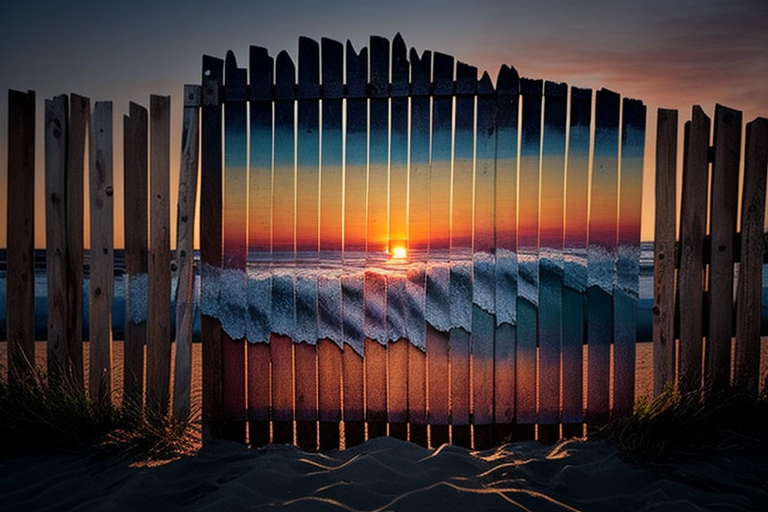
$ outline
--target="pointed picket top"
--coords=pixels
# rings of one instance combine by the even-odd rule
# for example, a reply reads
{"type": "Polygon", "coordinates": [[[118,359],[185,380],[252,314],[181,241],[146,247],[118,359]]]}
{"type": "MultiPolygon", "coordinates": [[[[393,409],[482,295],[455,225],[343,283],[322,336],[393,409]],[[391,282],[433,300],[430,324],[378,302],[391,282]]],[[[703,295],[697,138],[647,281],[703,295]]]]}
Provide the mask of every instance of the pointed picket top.
{"type": "Polygon", "coordinates": [[[320,53],[318,41],[305,37],[299,38],[299,98],[319,98],[320,66],[320,53]]]}
{"type": "Polygon", "coordinates": [[[271,99],[272,93],[272,86],[274,78],[274,60],[269,54],[268,49],[261,47],[251,46],[249,50],[249,61],[251,92],[251,99],[256,100],[271,99]]]}
{"type": "Polygon", "coordinates": [[[484,71],[482,76],[477,85],[477,95],[488,95],[494,93],[494,87],[489,74],[487,71],[484,71]]]}
{"type": "Polygon", "coordinates": [[[344,82],[343,71],[343,53],[344,49],[343,44],[338,41],[327,38],[321,38],[321,45],[322,71],[322,84],[324,97],[329,98],[341,98],[343,94],[343,86],[344,82]]]}
{"type": "Polygon", "coordinates": [[[414,95],[427,95],[430,91],[430,76],[432,56],[432,52],[427,50],[423,52],[421,58],[416,50],[412,48],[410,51],[411,75],[411,83],[412,81],[411,92],[414,95]]]}
{"type": "Polygon", "coordinates": [[[434,52],[434,95],[453,95],[454,62],[454,57],[438,52],[434,52]]]}
{"type": "Polygon", "coordinates": [[[462,95],[475,95],[477,88],[477,75],[478,69],[475,67],[458,61],[456,68],[456,79],[457,83],[456,88],[456,93],[462,95]]]}
{"type": "Polygon", "coordinates": [[[381,97],[386,96],[389,83],[389,41],[385,38],[378,36],[371,36],[370,41],[371,60],[370,71],[371,95],[381,97]]]}
{"type": "Polygon", "coordinates": [[[391,70],[392,78],[391,77],[392,87],[390,92],[391,96],[404,97],[409,95],[409,63],[407,57],[407,51],[405,43],[399,32],[395,37],[392,43],[392,66],[391,70]]]}
{"type": "Polygon", "coordinates": [[[361,49],[359,53],[355,51],[352,43],[348,40],[346,46],[346,77],[348,98],[366,98],[367,71],[368,67],[368,49],[365,47],[361,49]]]}
{"type": "Polygon", "coordinates": [[[520,80],[519,75],[515,68],[505,64],[500,67],[496,82],[496,87],[497,93],[501,96],[510,96],[515,97],[518,95],[520,87],[520,80]]]}
{"type": "Polygon", "coordinates": [[[295,65],[287,51],[283,50],[278,54],[276,64],[276,88],[275,95],[277,99],[294,99],[293,85],[295,85],[296,75],[295,65]]]}

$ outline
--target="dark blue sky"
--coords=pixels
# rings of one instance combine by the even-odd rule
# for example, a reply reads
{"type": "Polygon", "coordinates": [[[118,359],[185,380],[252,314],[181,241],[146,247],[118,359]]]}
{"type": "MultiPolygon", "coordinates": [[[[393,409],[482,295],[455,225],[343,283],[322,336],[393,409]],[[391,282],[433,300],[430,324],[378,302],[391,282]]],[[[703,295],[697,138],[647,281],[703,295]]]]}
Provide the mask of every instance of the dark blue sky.
{"type": "MultiPolygon", "coordinates": [[[[759,115],[768,116],[768,3],[764,0],[695,0],[669,1],[541,0],[520,2],[512,0],[434,1],[316,1],[298,0],[269,3],[243,0],[188,1],[135,0],[123,3],[99,1],[2,0],[0,8],[0,245],[5,246],[5,178],[7,171],[7,89],[36,90],[41,111],[43,99],[62,93],[76,92],[97,100],[114,100],[116,138],[121,135],[122,117],[131,101],[147,104],[150,93],[173,95],[174,148],[179,147],[180,98],[184,83],[199,83],[202,54],[224,57],[228,49],[234,50],[242,66],[246,64],[248,45],[266,46],[274,56],[284,48],[295,56],[299,36],[351,39],[356,48],[366,45],[371,34],[392,38],[399,31],[409,46],[448,53],[495,76],[502,62],[515,66],[522,76],[549,79],[583,87],[608,87],[626,96],[642,98],[649,107],[649,126],[655,125],[656,107],[679,108],[681,120],[688,118],[692,104],[699,104],[711,115],[717,102],[745,111],[745,121],[759,115]]],[[[115,151],[115,170],[120,173],[122,153],[115,151]]],[[[652,163],[654,154],[646,154],[646,161],[652,163]]]]}

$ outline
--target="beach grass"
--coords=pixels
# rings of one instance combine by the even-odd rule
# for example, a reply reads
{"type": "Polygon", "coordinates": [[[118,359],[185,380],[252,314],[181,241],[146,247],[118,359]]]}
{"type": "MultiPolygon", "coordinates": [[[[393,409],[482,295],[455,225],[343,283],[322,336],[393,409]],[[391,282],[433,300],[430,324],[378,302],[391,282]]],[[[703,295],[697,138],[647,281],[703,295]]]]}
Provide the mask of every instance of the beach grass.
{"type": "Polygon", "coordinates": [[[766,383],[757,397],[734,389],[729,389],[715,393],[700,390],[684,393],[672,387],[667,388],[658,397],[642,399],[636,402],[632,415],[614,420],[594,433],[595,437],[607,439],[617,445],[620,457],[630,464],[645,467],[696,461],[716,453],[749,452],[763,457],[768,456],[768,381],[762,380],[766,383]]]}
{"type": "Polygon", "coordinates": [[[81,384],[65,379],[52,383],[38,366],[24,372],[9,372],[6,379],[0,379],[0,453],[16,453],[43,449],[88,451],[99,454],[146,461],[171,459],[184,454],[192,453],[199,444],[199,420],[199,411],[192,411],[189,418],[178,418],[146,410],[139,405],[116,400],[111,397],[91,397],[81,384]]]}

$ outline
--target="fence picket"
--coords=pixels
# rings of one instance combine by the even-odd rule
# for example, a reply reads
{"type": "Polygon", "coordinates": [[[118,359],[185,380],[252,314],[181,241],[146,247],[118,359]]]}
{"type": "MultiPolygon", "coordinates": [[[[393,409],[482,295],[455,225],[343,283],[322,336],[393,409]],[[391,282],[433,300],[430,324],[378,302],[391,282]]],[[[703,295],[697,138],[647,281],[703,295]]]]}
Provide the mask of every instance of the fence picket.
{"type": "Polygon", "coordinates": [[[90,221],[91,227],[89,293],[90,307],[89,311],[90,365],[89,388],[91,396],[99,400],[108,399],[112,389],[112,333],[111,329],[113,285],[113,168],[112,102],[101,101],[95,103],[90,126],[89,146],[90,150],[90,221]]]}
{"type": "Polygon", "coordinates": [[[591,134],[590,130],[592,103],[592,91],[588,89],[571,88],[571,96],[566,191],[564,234],[564,281],[563,285],[562,384],[563,395],[562,428],[564,437],[583,435],[584,407],[583,353],[584,349],[586,310],[585,295],[587,288],[586,260],[588,236],[588,207],[591,134]]]}
{"type": "Polygon", "coordinates": [[[46,269],[48,306],[47,351],[48,375],[54,382],[61,381],[67,374],[67,339],[66,329],[68,316],[66,296],[67,284],[67,195],[66,186],[67,146],[69,123],[69,107],[67,95],[60,95],[45,101],[45,177],[46,255],[46,269]]]}
{"type": "Polygon", "coordinates": [[[66,295],[68,316],[67,321],[67,354],[68,376],[76,385],[84,386],[84,370],[82,345],[83,337],[83,277],[84,215],[84,178],[87,129],[90,110],[90,99],[72,93],[70,97],[70,108],[67,150],[67,291],[66,295]]]}
{"type": "Polygon", "coordinates": [[[203,436],[205,440],[221,438],[224,418],[222,381],[223,369],[221,358],[221,324],[215,316],[219,298],[216,280],[222,263],[222,133],[220,87],[223,82],[223,61],[206,55],[203,60],[202,86],[203,98],[201,112],[201,182],[200,231],[206,235],[200,240],[201,274],[201,325],[203,369],[203,405],[205,422],[203,436]]]}
{"type": "Polygon", "coordinates": [[[8,162],[7,217],[8,221],[7,236],[7,301],[6,312],[9,370],[20,376],[30,371],[35,358],[34,291],[34,247],[35,203],[34,199],[35,179],[35,92],[8,91],[8,162]]]}
{"type": "Polygon", "coordinates": [[[656,151],[654,265],[653,329],[654,377],[654,395],[658,396],[667,386],[675,383],[675,272],[676,260],[675,249],[676,207],[677,147],[678,115],[677,110],[659,109],[658,113],[656,151]]]}
{"type": "Polygon", "coordinates": [[[544,130],[542,136],[541,189],[541,205],[539,233],[540,242],[539,273],[540,277],[538,334],[539,338],[539,385],[538,438],[546,442],[554,442],[559,439],[561,374],[560,364],[562,341],[562,309],[564,261],[563,252],[565,182],[565,159],[567,99],[567,84],[546,82],[544,86],[544,130]]]}
{"type": "Polygon", "coordinates": [[[642,186],[643,160],[645,145],[645,128],[646,110],[641,101],[625,99],[623,100],[622,119],[619,200],[617,268],[616,286],[614,292],[614,323],[613,417],[628,415],[632,413],[634,402],[636,345],[637,341],[637,301],[639,293],[639,271],[641,228],[642,186]]]}
{"type": "Polygon", "coordinates": [[[539,225],[540,159],[542,99],[543,82],[539,80],[521,79],[522,105],[522,125],[519,169],[518,240],[519,272],[517,306],[516,407],[517,436],[521,439],[533,439],[536,421],[537,369],[537,336],[539,293],[539,225]]]}
{"type": "Polygon", "coordinates": [[[759,118],[747,124],[746,132],[745,167],[743,187],[741,221],[741,256],[739,268],[737,303],[735,361],[734,365],[734,386],[754,396],[760,391],[760,359],[761,271],[763,263],[766,180],[768,165],[768,119],[759,118]]]}
{"type": "Polygon", "coordinates": [[[163,415],[167,414],[169,406],[171,342],[169,297],[171,288],[170,263],[170,184],[169,178],[170,166],[170,97],[151,95],[150,100],[150,110],[149,114],[151,138],[150,146],[150,227],[149,266],[149,303],[147,345],[147,407],[163,415]]]}
{"type": "Polygon", "coordinates": [[[131,205],[124,217],[125,263],[126,276],[125,289],[124,367],[124,402],[140,410],[144,392],[145,350],[147,339],[148,294],[148,140],[148,111],[144,108],[132,102],[129,106],[129,115],[124,117],[124,188],[125,204],[131,205]]]}
{"type": "Polygon", "coordinates": [[[516,399],[516,370],[518,269],[517,246],[517,192],[519,81],[516,70],[505,65],[500,68],[497,80],[496,168],[495,203],[496,260],[495,277],[495,304],[496,320],[494,354],[494,418],[495,428],[494,439],[497,443],[506,441],[511,436],[515,417],[516,399]]]}
{"type": "MultiPolygon", "coordinates": [[[[257,262],[268,262],[271,258],[272,198],[272,156],[273,132],[272,87],[274,80],[273,59],[265,48],[251,46],[249,53],[250,81],[252,94],[250,104],[250,162],[248,220],[248,259],[257,262]]],[[[248,296],[247,357],[248,364],[247,387],[249,427],[249,440],[252,446],[264,446],[270,443],[270,401],[271,393],[270,370],[270,351],[268,343],[270,338],[271,280],[262,276],[248,279],[248,296]]]]}
{"type": "Polygon", "coordinates": [[[742,123],[741,113],[717,104],[715,111],[714,138],[714,160],[712,164],[711,184],[710,221],[710,259],[708,277],[708,329],[707,334],[704,385],[716,389],[724,389],[730,385],[731,349],[731,342],[733,331],[733,303],[722,298],[734,296],[734,260],[735,246],[734,235],[737,226],[739,173],[742,123]]]}
{"type": "Polygon", "coordinates": [[[195,201],[197,191],[199,123],[200,86],[185,86],[182,138],[181,163],[178,200],[176,260],[178,267],[178,281],[176,299],[176,345],[173,402],[173,416],[184,419],[190,417],[191,367],[191,346],[193,334],[194,312],[194,235],[195,201]]]}
{"type": "Polygon", "coordinates": [[[710,127],[710,121],[701,108],[694,106],[691,120],[685,124],[682,201],[681,208],[678,285],[679,309],[686,313],[680,316],[680,336],[678,382],[682,392],[700,389],[702,372],[703,271],[703,242],[706,230],[708,168],[707,157],[710,127]]]}
{"type": "MultiPolygon", "coordinates": [[[[426,50],[421,56],[412,48],[409,54],[411,73],[410,129],[410,156],[408,171],[408,260],[415,263],[426,261],[429,249],[429,222],[430,202],[429,195],[430,151],[430,88],[432,53],[426,50]]],[[[428,446],[427,411],[427,395],[426,320],[424,316],[426,305],[426,269],[422,266],[414,266],[408,270],[406,288],[409,301],[406,307],[408,321],[408,400],[410,440],[424,446],[428,446]]]]}

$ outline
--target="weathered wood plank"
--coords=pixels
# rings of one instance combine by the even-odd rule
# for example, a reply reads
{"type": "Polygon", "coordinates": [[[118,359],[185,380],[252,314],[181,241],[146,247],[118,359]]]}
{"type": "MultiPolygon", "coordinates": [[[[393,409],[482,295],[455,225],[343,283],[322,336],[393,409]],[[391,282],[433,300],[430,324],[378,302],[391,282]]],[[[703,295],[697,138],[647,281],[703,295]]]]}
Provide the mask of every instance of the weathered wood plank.
{"type": "Polygon", "coordinates": [[[681,208],[678,285],[680,320],[679,372],[678,377],[679,386],[682,391],[691,391],[701,388],[703,344],[702,340],[703,296],[703,242],[706,230],[708,166],[707,157],[710,127],[710,120],[699,106],[693,106],[692,121],[686,123],[684,152],[682,202],[681,208]]]}
{"type": "Polygon", "coordinates": [[[319,241],[321,258],[337,259],[342,248],[343,223],[342,219],[343,207],[343,140],[342,123],[343,101],[343,45],[339,42],[325,38],[321,40],[322,62],[322,81],[324,97],[322,104],[322,150],[320,200],[320,230],[319,241]]]}
{"type": "Polygon", "coordinates": [[[288,336],[273,334],[270,340],[270,346],[272,377],[272,395],[273,443],[280,444],[294,444],[294,433],[293,422],[294,418],[293,363],[293,342],[288,336]]]}
{"type": "MultiPolygon", "coordinates": [[[[296,192],[296,241],[297,259],[302,267],[317,267],[319,252],[319,215],[320,171],[319,100],[320,66],[319,43],[303,36],[299,41],[299,94],[297,116],[297,169],[296,192]]],[[[296,400],[297,444],[307,451],[317,450],[317,355],[315,346],[317,341],[318,285],[317,276],[299,276],[296,281],[297,319],[299,338],[294,348],[294,355],[296,362],[296,377],[295,386],[296,400]]]]}
{"type": "Polygon", "coordinates": [[[565,182],[565,161],[567,85],[546,82],[544,88],[544,130],[542,136],[540,227],[539,226],[540,254],[539,264],[540,286],[539,323],[538,327],[539,347],[539,384],[538,439],[551,444],[559,439],[561,372],[560,364],[562,343],[564,258],[563,253],[565,182]]]}
{"type": "MultiPolygon", "coordinates": [[[[248,262],[267,262],[271,260],[272,199],[273,118],[272,87],[274,83],[274,60],[265,48],[251,46],[249,54],[249,65],[251,92],[250,111],[250,161],[248,221],[248,262]]],[[[249,427],[249,441],[252,446],[265,446],[271,442],[270,410],[271,402],[270,350],[268,343],[270,339],[271,277],[261,276],[257,279],[251,278],[248,282],[248,324],[246,330],[247,344],[247,387],[249,427]]]]}
{"type": "Polygon", "coordinates": [[[88,120],[90,113],[90,99],[72,93],[70,97],[70,110],[68,136],[67,161],[67,296],[67,365],[68,377],[76,384],[84,387],[83,337],[83,273],[84,223],[84,184],[86,143],[88,120]]]}
{"type": "Polygon", "coordinates": [[[536,420],[538,319],[539,297],[539,225],[540,161],[541,127],[543,82],[539,80],[522,79],[520,84],[522,95],[522,126],[519,169],[518,238],[519,275],[517,305],[516,404],[516,418],[519,438],[533,438],[536,420]]]}
{"type": "Polygon", "coordinates": [[[54,382],[61,381],[67,372],[67,344],[66,329],[68,316],[66,296],[67,284],[67,238],[66,234],[67,222],[67,196],[66,192],[67,178],[66,174],[69,115],[68,97],[64,94],[45,101],[45,205],[46,227],[46,268],[48,307],[47,340],[47,362],[49,378],[54,382]]]}
{"type": "Polygon", "coordinates": [[[392,42],[392,58],[391,123],[389,151],[390,155],[389,178],[389,227],[387,249],[391,256],[393,247],[398,246],[408,249],[408,154],[409,138],[408,131],[409,101],[409,65],[406,52],[406,47],[402,37],[398,34],[392,42]]]}
{"type": "MultiPolygon", "coordinates": [[[[428,324],[426,334],[427,394],[427,416],[430,429],[430,444],[434,448],[449,442],[449,433],[448,426],[450,418],[449,399],[449,333],[439,331],[432,326],[428,324]]],[[[430,285],[428,276],[427,290],[428,290],[427,300],[429,300],[429,293],[430,285]]]]}
{"type": "Polygon", "coordinates": [[[742,117],[741,112],[718,105],[715,110],[714,141],[714,160],[712,164],[710,209],[709,216],[711,250],[708,277],[708,292],[709,302],[704,381],[704,388],[716,393],[730,387],[731,367],[731,340],[733,331],[734,257],[735,252],[734,235],[737,226],[739,170],[740,165],[742,117]]]}
{"type": "Polygon", "coordinates": [[[583,432],[584,408],[583,353],[585,337],[587,274],[587,259],[589,186],[592,91],[588,89],[571,88],[571,96],[568,158],[566,181],[566,194],[564,236],[563,331],[562,392],[563,409],[562,413],[563,437],[581,436],[583,432]]]}
{"type": "Polygon", "coordinates": [[[7,204],[7,302],[6,309],[9,371],[22,375],[31,370],[35,360],[34,289],[34,241],[35,207],[34,193],[35,183],[35,91],[24,92],[8,90],[8,165],[7,204]]]}
{"type": "Polygon", "coordinates": [[[637,340],[637,301],[639,294],[639,273],[642,196],[642,181],[644,162],[646,109],[642,102],[625,98],[623,102],[621,144],[621,171],[619,191],[618,243],[616,288],[614,292],[614,316],[613,417],[631,415],[634,405],[636,344],[637,340]]]}
{"type": "Polygon", "coordinates": [[[741,257],[739,268],[736,320],[736,340],[734,372],[734,386],[755,396],[760,392],[760,372],[759,368],[760,354],[761,278],[763,260],[763,234],[765,213],[766,177],[768,173],[768,119],[758,118],[747,124],[745,156],[745,167],[742,202],[741,223],[741,257]]]}
{"type": "Polygon", "coordinates": [[[342,418],[341,386],[342,368],[342,352],[340,348],[334,341],[327,339],[320,339],[317,345],[318,373],[319,444],[320,450],[328,450],[340,448],[340,425],[342,418]]]}
{"type": "Polygon", "coordinates": [[[247,69],[238,68],[234,54],[230,50],[225,61],[225,78],[226,90],[224,110],[224,201],[222,214],[223,218],[223,268],[221,284],[222,301],[219,305],[219,313],[224,329],[222,336],[222,360],[224,371],[223,391],[224,395],[225,437],[238,442],[245,442],[246,423],[245,344],[247,309],[247,279],[245,274],[247,258],[247,233],[248,181],[246,95],[247,69]]]}
{"type": "Polygon", "coordinates": [[[655,198],[654,276],[653,336],[654,350],[654,395],[658,396],[665,388],[675,383],[675,274],[676,258],[675,254],[677,152],[678,113],[676,110],[658,109],[657,120],[655,198]]]}
{"type": "Polygon", "coordinates": [[[589,226],[587,311],[588,368],[587,422],[592,426],[598,426],[608,420],[610,407],[610,346],[614,336],[613,299],[616,270],[618,199],[618,166],[620,102],[619,95],[605,89],[596,92],[594,150],[589,226]]]}
{"type": "Polygon", "coordinates": [[[500,68],[497,80],[496,163],[495,206],[496,261],[495,282],[495,303],[496,321],[494,353],[494,420],[495,426],[494,443],[506,442],[511,435],[515,414],[516,390],[516,338],[518,277],[517,240],[517,190],[519,79],[516,70],[505,65],[500,68]]]}
{"type": "Polygon", "coordinates": [[[456,71],[456,96],[451,193],[451,220],[449,301],[452,325],[461,325],[451,329],[449,336],[449,347],[451,371],[451,407],[452,443],[460,446],[471,447],[471,436],[470,421],[472,392],[470,373],[470,332],[472,328],[473,296],[472,261],[474,178],[474,131],[475,111],[474,107],[477,82],[477,69],[459,62],[456,71]]]}
{"type": "Polygon", "coordinates": [[[407,271],[406,289],[409,300],[406,310],[406,315],[409,320],[408,369],[408,421],[410,425],[410,440],[425,447],[428,445],[427,421],[427,366],[425,334],[426,324],[424,317],[425,305],[426,272],[423,268],[413,267],[407,271]],[[410,330],[413,326],[418,335],[410,330]],[[413,343],[418,337],[419,343],[413,343]]]}
{"type": "Polygon", "coordinates": [[[149,120],[150,124],[150,150],[149,178],[150,186],[149,305],[147,339],[147,408],[166,416],[170,403],[170,366],[171,350],[170,307],[169,303],[171,286],[170,263],[170,97],[151,95],[150,100],[149,120]]]}
{"type": "Polygon", "coordinates": [[[128,116],[124,116],[124,190],[125,204],[132,206],[126,209],[124,220],[125,260],[126,272],[125,281],[124,375],[124,402],[140,411],[143,404],[145,360],[145,348],[147,336],[148,298],[148,115],[147,109],[134,103],[130,103],[128,116]]]}
{"type": "Polygon", "coordinates": [[[221,325],[214,315],[218,302],[218,277],[222,262],[222,134],[220,87],[223,83],[223,60],[204,55],[202,76],[203,94],[203,105],[201,111],[201,184],[200,231],[206,235],[200,240],[201,270],[201,323],[203,370],[203,437],[206,442],[222,436],[223,407],[223,373],[221,349],[221,325]]]}
{"type": "Polygon", "coordinates": [[[494,340],[496,304],[495,281],[495,225],[496,205],[495,196],[496,174],[496,98],[492,96],[493,88],[488,74],[484,73],[478,85],[476,130],[474,228],[472,247],[473,255],[473,296],[471,345],[472,361],[472,414],[474,427],[473,446],[477,449],[489,448],[493,443],[492,434],[494,390],[494,340]]]}
{"type": "Polygon", "coordinates": [[[95,102],[90,127],[89,145],[90,151],[90,260],[89,295],[90,305],[89,314],[90,365],[89,388],[91,396],[98,400],[105,400],[110,397],[112,386],[112,333],[111,329],[113,286],[113,152],[112,102],[95,102]]]}
{"type": "Polygon", "coordinates": [[[178,418],[188,418],[190,413],[191,359],[191,348],[194,318],[194,237],[195,209],[197,189],[199,141],[199,107],[201,99],[200,86],[185,85],[182,137],[181,166],[179,178],[177,225],[176,261],[178,268],[178,280],[176,302],[176,345],[173,402],[173,415],[178,418]]]}
{"type": "Polygon", "coordinates": [[[387,394],[387,420],[389,424],[389,435],[400,439],[407,440],[407,430],[408,408],[407,398],[408,392],[408,340],[395,334],[405,332],[405,323],[408,318],[405,309],[407,299],[406,290],[406,278],[402,275],[388,275],[386,279],[387,328],[389,333],[388,337],[386,374],[387,382],[386,386],[387,394]]]}

